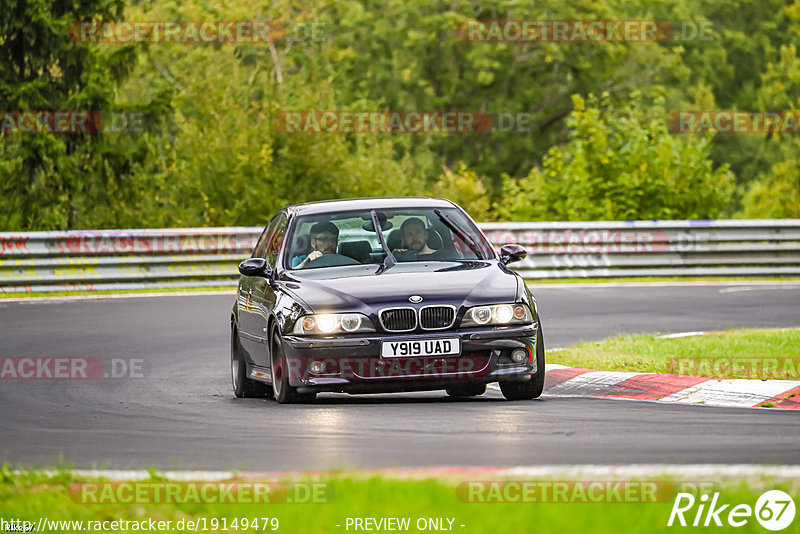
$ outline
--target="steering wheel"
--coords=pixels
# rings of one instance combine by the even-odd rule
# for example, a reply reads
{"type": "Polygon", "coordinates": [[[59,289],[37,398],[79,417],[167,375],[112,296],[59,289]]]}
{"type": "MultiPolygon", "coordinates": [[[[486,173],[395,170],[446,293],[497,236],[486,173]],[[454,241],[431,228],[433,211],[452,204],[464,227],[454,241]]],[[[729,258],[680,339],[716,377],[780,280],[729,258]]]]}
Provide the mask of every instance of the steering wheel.
{"type": "Polygon", "coordinates": [[[324,267],[348,265],[360,265],[360,263],[351,257],[335,253],[325,254],[312,261],[307,262],[301,269],[307,269],[324,267]]]}

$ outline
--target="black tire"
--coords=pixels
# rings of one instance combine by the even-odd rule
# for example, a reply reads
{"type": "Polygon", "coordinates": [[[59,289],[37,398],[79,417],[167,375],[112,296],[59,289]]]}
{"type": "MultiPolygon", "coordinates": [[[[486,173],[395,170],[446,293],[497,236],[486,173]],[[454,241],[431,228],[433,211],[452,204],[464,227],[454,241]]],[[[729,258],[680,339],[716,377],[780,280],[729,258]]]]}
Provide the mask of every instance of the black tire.
{"type": "Polygon", "coordinates": [[[280,404],[304,403],[313,401],[316,397],[316,393],[307,393],[301,394],[297,392],[297,389],[289,384],[289,373],[287,370],[286,359],[283,353],[282,346],[279,335],[276,331],[273,335],[272,347],[270,352],[271,358],[272,389],[274,397],[280,404]]]}
{"type": "Polygon", "coordinates": [[[445,389],[448,396],[457,398],[464,397],[480,396],[486,392],[486,384],[471,384],[469,385],[460,385],[445,389]]]}
{"type": "Polygon", "coordinates": [[[507,400],[528,400],[537,398],[542,394],[545,380],[545,356],[544,341],[542,333],[541,326],[539,326],[537,332],[536,356],[537,368],[537,372],[527,381],[500,381],[500,388],[503,395],[507,400]]]}
{"type": "Polygon", "coordinates": [[[233,390],[236,397],[243,398],[259,398],[270,397],[272,394],[272,390],[267,384],[250,379],[247,375],[247,368],[238,334],[236,327],[232,327],[231,336],[231,375],[233,390]]]}

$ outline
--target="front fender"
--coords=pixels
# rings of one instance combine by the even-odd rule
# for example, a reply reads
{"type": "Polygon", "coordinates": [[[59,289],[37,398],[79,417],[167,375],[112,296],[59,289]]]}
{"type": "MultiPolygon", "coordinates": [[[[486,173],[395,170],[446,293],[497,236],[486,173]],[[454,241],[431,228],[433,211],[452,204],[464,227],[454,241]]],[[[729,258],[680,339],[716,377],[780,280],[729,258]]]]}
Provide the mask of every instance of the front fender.
{"type": "Polygon", "coordinates": [[[535,297],[528,286],[520,276],[520,282],[522,286],[522,290],[521,294],[523,302],[528,305],[532,312],[534,321],[538,324],[540,324],[540,319],[538,314],[538,310],[535,297]]]}
{"type": "Polygon", "coordinates": [[[289,294],[280,292],[277,297],[272,318],[273,323],[268,329],[271,333],[273,326],[277,328],[282,337],[290,334],[300,316],[311,313],[306,307],[295,299],[289,294]]]}

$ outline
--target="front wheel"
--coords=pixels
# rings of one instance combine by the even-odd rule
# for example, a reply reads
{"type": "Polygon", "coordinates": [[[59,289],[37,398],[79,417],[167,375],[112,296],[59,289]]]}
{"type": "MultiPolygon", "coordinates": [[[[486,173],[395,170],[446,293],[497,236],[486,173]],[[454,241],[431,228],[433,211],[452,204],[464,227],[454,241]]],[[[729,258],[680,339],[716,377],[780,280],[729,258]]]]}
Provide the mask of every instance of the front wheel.
{"type": "Polygon", "coordinates": [[[263,383],[251,379],[247,377],[247,368],[237,330],[234,326],[231,332],[231,374],[233,390],[236,397],[243,398],[247,398],[268,397],[272,395],[272,391],[270,387],[263,383]]]}
{"type": "Polygon", "coordinates": [[[273,336],[272,350],[270,351],[271,357],[271,364],[272,386],[274,396],[278,403],[285,404],[309,402],[313,401],[316,397],[316,393],[298,393],[296,388],[289,384],[289,380],[290,370],[286,358],[283,353],[281,341],[277,331],[273,336]]]}
{"type": "Polygon", "coordinates": [[[500,381],[499,385],[503,396],[508,400],[527,400],[537,398],[542,394],[544,386],[545,376],[545,363],[544,340],[542,334],[541,325],[537,330],[536,354],[537,370],[530,380],[522,382],[516,381],[500,381]]]}

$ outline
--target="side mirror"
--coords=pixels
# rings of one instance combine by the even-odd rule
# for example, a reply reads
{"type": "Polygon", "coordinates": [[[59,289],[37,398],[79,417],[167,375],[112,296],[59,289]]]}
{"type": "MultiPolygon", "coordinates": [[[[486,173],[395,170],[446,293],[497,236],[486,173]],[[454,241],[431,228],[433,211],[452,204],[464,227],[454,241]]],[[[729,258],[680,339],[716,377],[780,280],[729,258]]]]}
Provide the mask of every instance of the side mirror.
{"type": "Polygon", "coordinates": [[[251,258],[243,261],[239,264],[239,273],[245,276],[252,276],[267,277],[270,273],[266,260],[262,258],[251,258]]]}
{"type": "Polygon", "coordinates": [[[521,245],[515,244],[507,244],[502,246],[500,252],[500,261],[505,265],[523,260],[527,255],[527,251],[521,245]]]}

